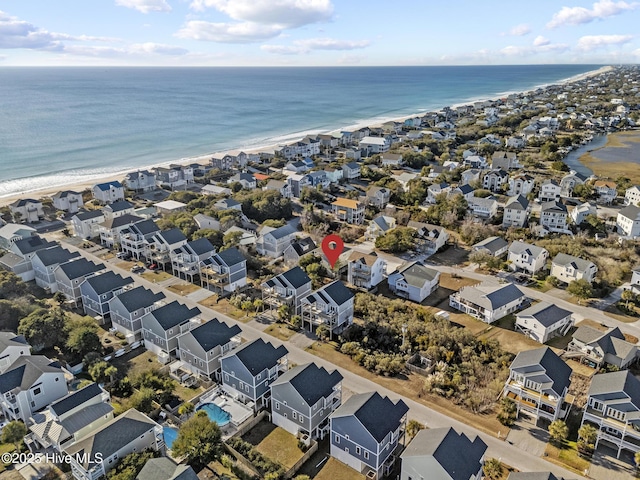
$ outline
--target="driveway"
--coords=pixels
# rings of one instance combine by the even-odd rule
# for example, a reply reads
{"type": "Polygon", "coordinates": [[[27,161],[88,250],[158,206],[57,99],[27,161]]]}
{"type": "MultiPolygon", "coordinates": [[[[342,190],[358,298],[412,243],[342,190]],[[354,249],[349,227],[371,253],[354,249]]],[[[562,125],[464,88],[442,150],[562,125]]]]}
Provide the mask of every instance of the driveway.
{"type": "Polygon", "coordinates": [[[635,469],[632,455],[623,449],[618,460],[616,457],[616,450],[607,446],[600,444],[593,456],[591,466],[589,470],[589,476],[596,479],[617,480],[628,480],[635,477],[635,469]]]}
{"type": "Polygon", "coordinates": [[[507,442],[532,455],[540,458],[544,453],[547,444],[549,439],[549,433],[545,430],[526,420],[520,419],[516,423],[511,429],[507,437],[507,442]]]}

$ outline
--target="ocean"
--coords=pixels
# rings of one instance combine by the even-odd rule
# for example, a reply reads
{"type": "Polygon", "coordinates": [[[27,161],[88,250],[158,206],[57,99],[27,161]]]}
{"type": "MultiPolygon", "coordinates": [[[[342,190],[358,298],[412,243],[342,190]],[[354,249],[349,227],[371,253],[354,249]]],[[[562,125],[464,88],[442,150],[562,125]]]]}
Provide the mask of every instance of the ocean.
{"type": "Polygon", "coordinates": [[[437,109],[451,105],[489,98],[555,83],[600,68],[595,65],[537,65],[527,66],[237,68],[192,68],[0,67],[0,197],[47,188],[86,182],[103,176],[225,150],[250,148],[292,141],[310,133],[323,133],[383,122],[390,119],[437,109]]]}

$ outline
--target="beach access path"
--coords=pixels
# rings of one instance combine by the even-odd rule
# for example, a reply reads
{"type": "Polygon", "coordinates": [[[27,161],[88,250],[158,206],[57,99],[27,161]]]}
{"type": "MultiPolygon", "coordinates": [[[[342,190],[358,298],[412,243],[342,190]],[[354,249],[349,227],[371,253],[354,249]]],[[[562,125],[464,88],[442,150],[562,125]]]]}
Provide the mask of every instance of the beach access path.
{"type": "MultiPolygon", "coordinates": [[[[339,369],[344,378],[342,387],[354,393],[362,393],[376,391],[394,400],[402,399],[409,407],[408,417],[426,425],[430,428],[451,427],[473,438],[478,434],[488,446],[486,458],[495,458],[522,471],[550,471],[565,478],[585,478],[524,451],[498,438],[485,434],[474,428],[455,420],[424,405],[400,396],[396,393],[376,383],[364,378],[310,353],[290,342],[283,342],[269,335],[268,341],[276,345],[285,345],[289,352],[289,361],[297,364],[314,363],[329,370],[339,369]]],[[[46,239],[61,241],[68,250],[77,252],[88,260],[104,262],[112,271],[126,277],[132,277],[136,285],[141,285],[155,292],[162,291],[169,301],[177,300],[191,308],[199,308],[202,312],[202,318],[206,320],[217,318],[231,325],[236,324],[241,328],[243,338],[250,341],[259,338],[265,339],[265,334],[250,323],[244,324],[216,311],[203,306],[191,299],[178,295],[167,289],[119,267],[108,261],[103,260],[97,256],[53,234],[45,234],[46,239]]]]}

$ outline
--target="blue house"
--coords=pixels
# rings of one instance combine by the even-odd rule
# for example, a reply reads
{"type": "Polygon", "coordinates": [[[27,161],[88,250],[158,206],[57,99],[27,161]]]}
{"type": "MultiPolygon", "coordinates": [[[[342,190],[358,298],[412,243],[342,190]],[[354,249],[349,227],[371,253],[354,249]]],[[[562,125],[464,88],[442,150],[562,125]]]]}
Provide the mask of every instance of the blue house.
{"type": "Polygon", "coordinates": [[[133,279],[123,277],[110,271],[106,271],[105,273],[87,278],[80,286],[80,290],[83,307],[85,314],[94,317],[99,316],[103,318],[110,314],[109,302],[114,295],[124,290],[125,286],[133,284],[133,279]]]}

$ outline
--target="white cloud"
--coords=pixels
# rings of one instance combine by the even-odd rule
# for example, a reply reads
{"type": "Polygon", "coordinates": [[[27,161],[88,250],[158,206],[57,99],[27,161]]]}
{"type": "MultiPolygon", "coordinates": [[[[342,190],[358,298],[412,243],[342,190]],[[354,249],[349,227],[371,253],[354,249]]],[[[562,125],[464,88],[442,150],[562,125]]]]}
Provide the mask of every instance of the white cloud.
{"type": "Polygon", "coordinates": [[[254,43],[276,37],[282,32],[282,28],[277,26],[265,25],[249,22],[238,23],[234,24],[228,23],[214,23],[203,21],[190,21],[174,35],[177,37],[183,38],[223,43],[254,43]]]}
{"type": "Polygon", "coordinates": [[[164,0],[116,0],[116,5],[134,9],[142,13],[146,14],[152,12],[168,12],[172,10],[171,6],[164,0]]]}
{"type": "Polygon", "coordinates": [[[548,40],[547,43],[537,45],[529,46],[508,46],[501,49],[499,53],[505,56],[510,57],[518,56],[521,57],[527,57],[550,52],[561,53],[569,50],[569,46],[565,44],[551,44],[548,40]]]}
{"type": "Polygon", "coordinates": [[[323,50],[346,51],[365,48],[370,45],[370,41],[366,40],[358,41],[349,41],[326,38],[313,38],[315,39],[298,40],[293,43],[295,44],[290,46],[272,45],[262,45],[260,49],[269,53],[285,55],[305,54],[315,50],[323,50]]]}
{"type": "Polygon", "coordinates": [[[525,24],[519,24],[510,29],[507,33],[502,35],[518,36],[522,36],[526,35],[531,32],[531,29],[529,25],[525,24]]]}
{"type": "Polygon", "coordinates": [[[633,39],[633,35],[590,35],[581,37],[578,41],[576,48],[582,51],[591,51],[600,48],[612,45],[622,45],[629,42],[633,39]]]}
{"type": "Polygon", "coordinates": [[[58,50],[62,48],[62,44],[57,37],[53,34],[32,24],[9,15],[4,12],[0,11],[0,48],[7,49],[17,49],[58,50]]]}
{"type": "Polygon", "coordinates": [[[333,13],[333,6],[330,0],[193,0],[190,7],[197,11],[202,11],[208,8],[213,8],[226,14],[234,20],[270,25],[278,25],[284,28],[294,28],[306,25],[330,20],[333,13]]]}
{"type": "Polygon", "coordinates": [[[551,29],[566,25],[577,25],[589,23],[595,20],[601,20],[628,11],[637,9],[640,5],[640,3],[636,2],[629,3],[624,1],[601,0],[593,4],[592,10],[582,7],[562,7],[560,11],[554,14],[551,20],[547,25],[547,28],[551,29]]]}
{"type": "Polygon", "coordinates": [[[542,46],[550,44],[550,40],[540,35],[541,36],[538,36],[534,39],[533,44],[535,46],[542,46]]]}
{"type": "Polygon", "coordinates": [[[97,46],[71,46],[65,47],[64,52],[68,54],[92,57],[124,57],[147,58],[154,56],[181,56],[189,54],[188,50],[182,48],[169,45],[146,42],[148,43],[134,44],[121,48],[97,46]]]}

